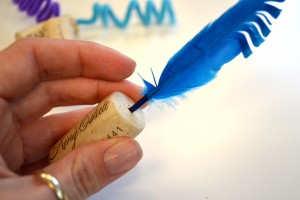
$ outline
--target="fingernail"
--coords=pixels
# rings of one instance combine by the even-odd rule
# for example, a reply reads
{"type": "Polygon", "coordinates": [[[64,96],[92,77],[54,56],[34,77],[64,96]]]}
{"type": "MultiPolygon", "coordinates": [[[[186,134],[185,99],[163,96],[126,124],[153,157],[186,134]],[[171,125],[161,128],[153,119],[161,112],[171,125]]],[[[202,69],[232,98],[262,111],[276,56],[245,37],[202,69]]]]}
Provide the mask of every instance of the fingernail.
{"type": "Polygon", "coordinates": [[[104,162],[107,168],[111,175],[115,175],[116,174],[130,169],[134,167],[142,157],[142,150],[138,143],[136,141],[129,139],[127,139],[117,143],[108,149],[105,153],[104,158],[104,162]]]}

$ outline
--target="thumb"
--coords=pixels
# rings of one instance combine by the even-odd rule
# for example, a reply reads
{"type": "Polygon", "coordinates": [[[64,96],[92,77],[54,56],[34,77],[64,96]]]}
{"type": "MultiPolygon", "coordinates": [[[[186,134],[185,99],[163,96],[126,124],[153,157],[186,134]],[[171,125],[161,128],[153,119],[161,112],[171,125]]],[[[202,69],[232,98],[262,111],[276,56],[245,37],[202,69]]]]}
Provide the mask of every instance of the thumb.
{"type": "Polygon", "coordinates": [[[142,157],[142,151],[138,143],[134,140],[130,138],[126,138],[114,138],[109,140],[105,140],[85,145],[71,152],[67,155],[49,166],[44,170],[55,176],[70,199],[78,200],[85,199],[106,186],[123,175],[135,166],[142,157]]]}

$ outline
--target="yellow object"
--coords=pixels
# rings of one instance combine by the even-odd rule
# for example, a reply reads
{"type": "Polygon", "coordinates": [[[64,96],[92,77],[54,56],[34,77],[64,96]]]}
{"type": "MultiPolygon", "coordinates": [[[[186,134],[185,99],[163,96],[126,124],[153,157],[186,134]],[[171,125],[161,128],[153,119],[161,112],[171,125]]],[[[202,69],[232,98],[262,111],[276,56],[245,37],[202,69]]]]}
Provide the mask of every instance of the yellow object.
{"type": "Polygon", "coordinates": [[[120,136],[127,136],[133,138],[137,136],[143,129],[145,125],[145,120],[144,115],[141,109],[139,109],[133,113],[130,112],[128,108],[135,103],[128,97],[122,93],[118,92],[115,92],[102,101],[80,122],[74,127],[51,148],[49,155],[49,163],[53,162],[64,156],[71,151],[85,144],[120,136]]]}
{"type": "Polygon", "coordinates": [[[78,36],[78,27],[75,20],[72,18],[68,16],[61,16],[63,17],[58,17],[52,18],[44,22],[38,24],[30,28],[17,32],[15,35],[16,40],[17,40],[28,37],[45,37],[49,38],[66,39],[76,39],[78,36]]]}
{"type": "Polygon", "coordinates": [[[50,188],[50,189],[54,191],[56,195],[58,200],[68,200],[68,198],[66,194],[62,189],[59,182],[58,181],[55,177],[48,173],[42,171],[38,173],[39,177],[43,179],[48,185],[50,188]]]}

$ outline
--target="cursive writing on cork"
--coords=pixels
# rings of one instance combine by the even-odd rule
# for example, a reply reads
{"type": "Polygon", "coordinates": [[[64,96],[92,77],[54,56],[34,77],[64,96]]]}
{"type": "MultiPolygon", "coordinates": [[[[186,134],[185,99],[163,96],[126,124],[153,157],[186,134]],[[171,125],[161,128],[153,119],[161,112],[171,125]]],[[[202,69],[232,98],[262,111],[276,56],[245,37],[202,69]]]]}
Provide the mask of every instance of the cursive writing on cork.
{"type": "Polygon", "coordinates": [[[51,149],[53,153],[51,154],[49,158],[50,160],[54,160],[60,150],[66,150],[70,143],[72,146],[71,150],[72,149],[73,151],[76,147],[76,141],[78,137],[78,136],[81,132],[85,131],[88,126],[98,117],[102,115],[103,113],[109,109],[109,103],[110,103],[107,99],[103,104],[102,106],[97,106],[94,112],[88,114],[79,124],[74,130],[73,132],[66,135],[57,143],[51,149]]]}

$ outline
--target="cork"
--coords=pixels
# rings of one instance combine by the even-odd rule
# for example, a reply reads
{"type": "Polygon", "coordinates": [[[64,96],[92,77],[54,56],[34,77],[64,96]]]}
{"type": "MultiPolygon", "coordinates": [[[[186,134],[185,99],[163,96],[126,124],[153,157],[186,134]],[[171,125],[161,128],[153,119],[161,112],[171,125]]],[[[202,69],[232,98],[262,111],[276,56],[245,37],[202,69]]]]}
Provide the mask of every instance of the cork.
{"type": "Polygon", "coordinates": [[[90,112],[63,137],[55,144],[52,147],[49,154],[49,162],[51,163],[61,158],[67,154],[71,151],[83,145],[101,140],[110,139],[114,137],[126,136],[134,138],[144,129],[145,125],[145,120],[144,115],[141,109],[139,109],[132,113],[127,109],[135,103],[132,100],[124,94],[119,92],[115,92],[102,101],[90,112]]]}
{"type": "Polygon", "coordinates": [[[72,17],[68,16],[62,16],[60,17],[55,17],[48,20],[44,22],[42,22],[34,26],[20,31],[15,34],[15,36],[16,40],[17,40],[28,37],[45,37],[49,38],[66,39],[76,39],[78,36],[78,27],[75,21],[72,17]]]}

